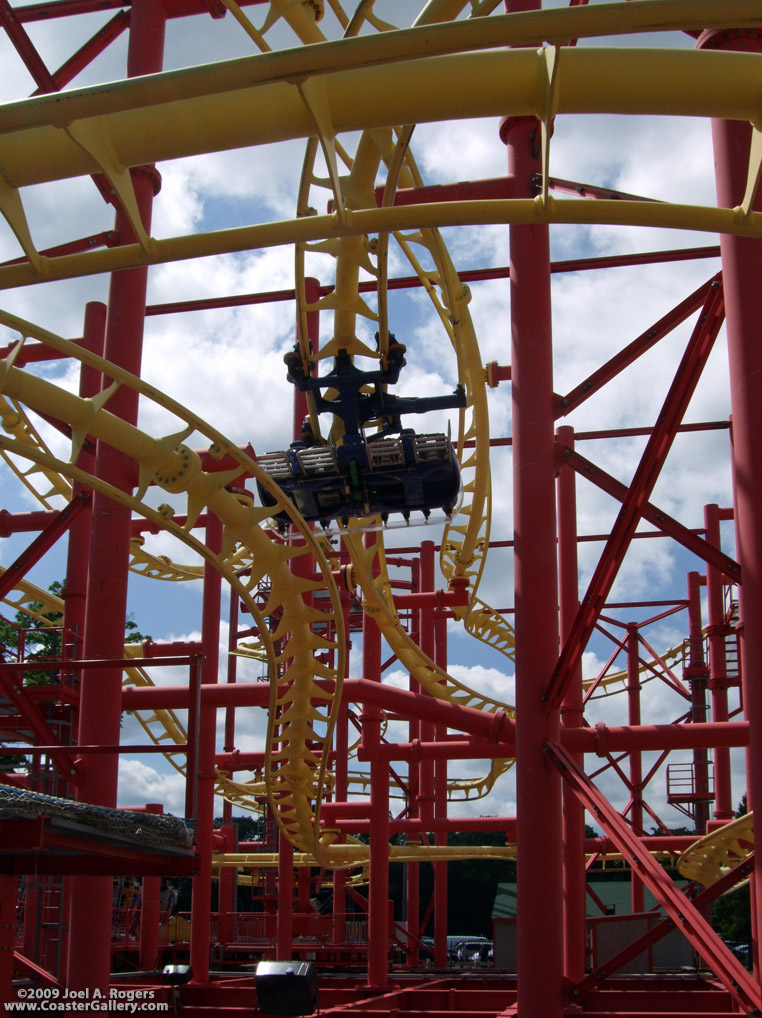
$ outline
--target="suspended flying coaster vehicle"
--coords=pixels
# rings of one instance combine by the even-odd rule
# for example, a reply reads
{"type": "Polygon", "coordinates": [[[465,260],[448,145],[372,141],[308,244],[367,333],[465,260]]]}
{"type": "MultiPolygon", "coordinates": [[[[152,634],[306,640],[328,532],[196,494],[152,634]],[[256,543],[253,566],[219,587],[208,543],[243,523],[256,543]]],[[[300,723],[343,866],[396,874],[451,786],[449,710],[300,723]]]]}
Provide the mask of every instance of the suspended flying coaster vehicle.
{"type": "MultiPolygon", "coordinates": [[[[311,417],[306,419],[300,437],[286,450],[259,455],[258,463],[295,504],[304,518],[327,527],[331,520],[340,520],[345,526],[350,517],[380,515],[385,523],[390,513],[400,513],[406,521],[416,509],[427,519],[432,510],[441,509],[448,517],[459,502],[461,487],[460,467],[449,436],[442,434],[418,434],[411,428],[402,428],[401,415],[464,407],[466,400],[464,389],[459,385],[452,394],[434,397],[402,397],[388,393],[386,386],[396,384],[405,361],[405,346],[391,340],[386,366],[366,371],[357,367],[345,349],[339,350],[330,373],[319,377],[306,372],[299,347],[285,356],[289,379],[299,391],[308,393],[317,414],[332,413],[334,422],[327,440],[317,434],[311,417]]],[[[275,499],[262,485],[258,486],[263,507],[275,506],[275,499]]],[[[279,525],[289,523],[285,514],[273,514],[279,525]]]]}

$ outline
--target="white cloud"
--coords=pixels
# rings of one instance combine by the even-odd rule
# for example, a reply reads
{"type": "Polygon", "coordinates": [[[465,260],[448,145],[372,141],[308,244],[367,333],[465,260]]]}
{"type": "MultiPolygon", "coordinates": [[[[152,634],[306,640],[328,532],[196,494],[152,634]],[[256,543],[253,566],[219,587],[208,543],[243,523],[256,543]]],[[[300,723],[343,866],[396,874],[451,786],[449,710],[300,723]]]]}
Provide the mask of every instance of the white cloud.
{"type": "Polygon", "coordinates": [[[176,771],[162,773],[137,759],[121,756],[119,772],[120,787],[118,805],[127,808],[140,807],[148,803],[163,803],[166,812],[181,816],[185,816],[185,779],[176,771]]]}
{"type": "MultiPolygon", "coordinates": [[[[292,394],[281,358],[295,340],[295,303],[286,301],[147,318],[142,377],[240,444],[251,442],[258,452],[286,447],[292,431],[292,394]]],[[[557,177],[665,201],[714,204],[712,156],[707,124],[696,119],[559,117],[552,140],[550,172],[557,177]]],[[[563,395],[643,333],[718,268],[715,259],[560,274],[552,278],[556,392],[563,395]]],[[[154,205],[153,233],[165,237],[293,217],[302,166],[302,143],[291,143],[176,160],[160,165],[163,183],[154,205]]],[[[287,247],[182,261],[149,270],[149,305],[293,288],[293,252],[287,247]]],[[[692,321],[677,330],[559,423],[573,425],[577,432],[653,426],[692,327],[692,321]]],[[[718,431],[679,436],[652,499],[686,525],[699,528],[704,503],[730,504],[728,435],[718,431]]],[[[426,183],[501,177],[508,161],[496,119],[420,125],[411,142],[426,183]]],[[[398,391],[416,396],[450,392],[456,380],[455,355],[428,298],[418,291],[390,296],[390,328],[408,348],[408,362],[398,391]]],[[[89,178],[28,189],[24,196],[33,235],[40,248],[111,227],[113,210],[103,202],[89,178]]],[[[3,295],[3,307],[66,336],[80,335],[86,301],[107,299],[108,279],[97,277],[16,289],[3,295]]],[[[710,238],[677,231],[586,225],[551,229],[553,259],[594,257],[715,242],[710,238]]],[[[684,596],[685,555],[663,539],[634,540],[611,592],[617,601],[684,596]]],[[[134,577],[130,582],[130,604],[140,628],[159,640],[198,636],[201,583],[156,585],[134,577]]],[[[175,68],[253,53],[255,45],[230,18],[173,19],[167,30],[167,67],[175,68]]],[[[470,311],[480,343],[480,362],[510,363],[510,285],[503,279],[473,284],[470,311]]],[[[452,675],[489,696],[513,702],[512,666],[508,660],[480,647],[449,625],[452,675]]],[[[183,812],[182,779],[153,758],[122,760],[122,799],[164,802],[172,812],[183,812]]],[[[508,264],[508,226],[487,226],[441,232],[458,269],[508,264]]],[[[725,421],[729,413],[726,355],[722,336],[688,411],[687,420],[725,421]]],[[[47,65],[55,69],[108,15],[90,15],[73,27],[57,20],[29,27],[47,65]]],[[[605,442],[579,441],[579,450],[625,484],[630,482],[645,444],[643,436],[605,442]]],[[[493,539],[512,539],[511,450],[492,452],[493,539]]],[[[577,483],[579,532],[586,536],[606,533],[619,505],[581,479],[577,483]]],[[[513,605],[513,570],[511,549],[495,549],[489,556],[479,595],[500,609],[513,605]]],[[[31,80],[3,34],[0,43],[3,99],[20,98],[33,89],[31,80]]],[[[452,806],[466,815],[515,812],[514,777],[503,777],[491,798],[452,806]]],[[[122,77],[126,35],[72,84],[76,86],[122,77]]],[[[644,687],[644,705],[649,719],[673,718],[680,712],[679,698],[654,680],[644,687]]],[[[264,745],[264,711],[238,711],[236,741],[238,748],[256,750],[264,745]]],[[[511,435],[510,382],[489,393],[492,435],[511,435]]],[[[176,419],[145,399],[141,404],[140,426],[156,437],[178,430],[176,419]]],[[[591,701],[589,722],[625,723],[625,696],[591,701]]],[[[146,536],[146,548],[184,563],[198,561],[188,549],[163,534],[146,536]]],[[[441,528],[389,530],[390,550],[440,538],[441,528]]],[[[327,253],[309,253],[307,270],[325,284],[333,283],[334,261],[327,253]]],[[[602,544],[582,543],[579,552],[582,590],[593,572],[602,544]]],[[[40,368],[70,390],[77,386],[76,369],[40,368]]],[[[410,4],[376,3],[380,17],[409,18],[410,4]]],[[[5,225],[0,233],[0,260],[18,255],[18,245],[5,225]]],[[[601,641],[590,645],[584,663],[592,671],[608,653],[601,641]]],[[[411,275],[410,264],[392,244],[390,273],[411,275]]],[[[451,413],[422,417],[420,429],[446,430],[451,413]]],[[[272,39],[276,45],[294,45],[293,32],[282,21],[272,39]]],[[[676,624],[653,637],[655,646],[671,645],[680,630],[676,624]]],[[[23,492],[8,496],[8,508],[27,511],[32,503],[23,492]]],[[[321,342],[333,335],[333,314],[323,311],[320,323],[321,342]]],[[[330,192],[316,185],[310,201],[323,213],[330,192]]],[[[354,635],[351,674],[361,674],[359,635],[354,635]]],[[[376,325],[359,318],[356,332],[370,343],[376,325]]],[[[453,772],[476,777],[485,765],[453,764],[453,772]]],[[[618,802],[624,791],[608,776],[602,786],[618,802]]],[[[240,662],[242,681],[255,680],[257,666],[240,662]]],[[[393,669],[384,681],[406,687],[407,675],[393,669]]],[[[125,741],[143,738],[128,718],[124,731],[125,741]]],[[[414,253],[431,268],[430,251],[413,242],[414,253]]],[[[322,27],[338,36],[333,14],[328,11],[322,27]]],[[[151,504],[171,499],[164,492],[150,491],[151,504]]],[[[57,451],[65,455],[67,442],[51,433],[57,451]]],[[[183,680],[175,672],[157,678],[158,684],[183,680]]],[[[219,747],[225,713],[217,712],[219,747]]],[[[226,627],[223,623],[220,651],[226,653],[226,627]]],[[[248,8],[259,25],[265,12],[248,8]]],[[[406,740],[406,725],[391,730],[406,740]]],[[[409,567],[394,574],[409,580],[409,567]]],[[[10,544],[0,547],[6,563],[10,544]]]]}

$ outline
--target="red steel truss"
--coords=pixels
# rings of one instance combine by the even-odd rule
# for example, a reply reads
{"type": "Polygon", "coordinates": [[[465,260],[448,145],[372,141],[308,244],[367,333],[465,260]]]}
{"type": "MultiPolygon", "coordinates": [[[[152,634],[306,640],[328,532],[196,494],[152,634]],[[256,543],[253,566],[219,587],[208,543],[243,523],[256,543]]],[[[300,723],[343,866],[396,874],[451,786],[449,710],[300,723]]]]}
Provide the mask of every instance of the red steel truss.
{"type": "MultiPolygon", "coordinates": [[[[406,690],[382,681],[395,657],[372,598],[358,598],[348,551],[333,574],[346,634],[361,639],[360,673],[345,680],[326,758],[331,792],[313,822],[333,847],[363,842],[362,877],[309,855],[277,807],[287,793],[252,792],[262,813],[262,841],[236,845],[231,801],[215,830],[216,784],[270,768],[271,748],[239,749],[235,721],[245,711],[271,712],[286,755],[288,700],[272,673],[257,683],[236,681],[237,640],[256,636],[267,617],[277,640],[285,638],[264,577],[252,598],[259,620],[231,587],[227,681],[219,682],[223,579],[217,567],[232,527],[200,497],[173,524],[204,534],[200,638],[144,646],[141,669],[180,668],[188,677],[173,684],[126,681],[136,661],[124,651],[132,538],[161,524],[140,521],[119,494],[143,487],[145,464],[90,429],[105,401],[122,434],[138,434],[138,391],[124,383],[114,390],[91,360],[82,362],[79,395],[94,411],[81,428],[50,410],[46,417],[75,444],[72,498],[64,508],[1,510],[0,537],[33,536],[0,577],[4,617],[23,605],[12,597],[54,545],[66,542],[66,578],[57,652],[45,656],[50,683],[33,685],[24,676],[43,667],[22,641],[1,648],[2,753],[29,755],[29,775],[0,770],[0,783],[115,810],[120,754],[165,754],[185,774],[185,813],[194,823],[193,847],[161,850],[99,834],[43,811],[0,821],[0,1001],[72,999],[95,1015],[97,999],[148,998],[189,1016],[250,1013],[257,1002],[250,959],[313,960],[319,969],[321,1013],[348,1015],[612,1016],[762,1014],[757,933],[750,972],[716,934],[707,916],[715,898],[751,875],[753,923],[762,915],[762,873],[748,831],[712,886],[679,890],[657,853],[680,853],[732,821],[731,750],[745,750],[749,808],[762,798],[762,689],[755,676],[762,640],[762,349],[759,342],[762,242],[753,231],[721,234],[719,247],[550,261],[550,226],[539,218],[509,225],[510,265],[462,272],[461,283],[506,279],[510,300],[510,365],[487,366],[488,385],[511,384],[512,434],[493,436],[493,449],[511,445],[513,537],[482,550],[513,549],[513,586],[497,613],[514,629],[515,711],[426,693],[413,674],[406,690]],[[564,395],[554,385],[551,282],[554,274],[717,257],[723,268],[564,395]],[[462,831],[503,833],[518,860],[515,965],[455,971],[447,946],[447,835],[462,831]],[[690,319],[694,326],[656,420],[637,429],[577,434],[562,421],[690,319]],[[654,491],[681,432],[732,431],[733,505],[703,507],[703,527],[691,529],[660,506],[654,491]],[[613,855],[630,867],[633,913],[642,914],[648,888],[665,915],[604,962],[587,950],[586,880],[594,860],[613,855]],[[687,574],[685,596],[613,602],[612,590],[634,541],[668,537],[704,566],[687,574]],[[456,817],[449,811],[449,763],[514,759],[516,815],[456,817]],[[685,415],[723,326],[727,334],[732,422],[688,422],[685,415]],[[677,928],[696,951],[696,971],[628,979],[628,965],[677,928]],[[647,439],[628,484],[619,480],[576,447],[583,438],[610,439],[637,432],[647,439]],[[406,857],[405,924],[390,912],[390,864],[403,840],[432,850],[434,893],[423,901],[418,856],[406,857]],[[675,770],[666,794],[694,821],[695,835],[669,833],[652,789],[674,751],[690,751],[686,787],[675,770]],[[589,481],[619,504],[607,534],[578,533],[577,482],[589,481]],[[124,746],[120,732],[126,710],[168,725],[176,710],[188,712],[183,735],[124,746]],[[642,686],[653,677],[685,701],[683,715],[660,725],[642,722],[642,686]],[[606,692],[616,660],[622,660],[623,723],[588,722],[594,696],[606,692]],[[684,629],[687,651],[677,663],[649,642],[648,627],[668,617],[684,629]],[[160,904],[162,878],[192,877],[189,910],[173,915],[160,904]],[[143,905],[114,908],[114,878],[141,877],[143,905]],[[583,681],[583,657],[594,637],[611,644],[603,671],[583,681]],[[603,543],[589,582],[581,590],[578,549],[592,539],[603,543]],[[237,909],[236,868],[249,875],[259,912],[237,909]],[[163,963],[190,964],[190,983],[173,990],[161,976],[163,963]],[[310,911],[316,871],[333,896],[329,915],[310,911]],[[618,809],[600,788],[616,777],[628,801],[618,809]],[[353,793],[350,757],[365,769],[362,794],[353,793]],[[721,522],[735,523],[736,549],[722,547],[721,522]],[[406,725],[404,736],[387,732],[389,721],[406,725]],[[128,979],[114,971],[125,963],[138,970],[128,979]],[[586,811],[602,833],[585,832],[586,811]],[[19,876],[26,878],[26,900],[19,904],[19,876]]],[[[147,260],[111,273],[107,306],[89,302],[77,345],[141,379],[145,317],[255,304],[305,300],[307,338],[318,350],[321,314],[340,285],[302,277],[290,289],[148,305],[151,214],[161,186],[155,166],[129,166],[134,209],[105,172],[91,174],[103,198],[115,206],[115,227],[41,251],[48,264],[90,251],[141,248],[147,260]]],[[[62,0],[17,7],[0,0],[0,24],[40,95],[59,93],[127,32],[126,79],[161,73],[168,20],[193,16],[249,20],[235,3],[187,0],[62,0]],[[35,22],[100,14],[105,21],[56,71],[48,68],[32,40],[35,22]]],[[[539,119],[521,114],[501,122],[509,167],[504,178],[430,186],[375,187],[376,203],[406,209],[471,202],[536,200],[548,189],[587,201],[651,201],[604,187],[548,176],[539,119]]],[[[471,604],[467,578],[439,588],[434,539],[385,550],[399,623],[433,667],[447,673],[449,625],[471,604]]],[[[759,182],[759,130],[740,119],[713,121],[719,208],[739,210],[759,182]]],[[[696,46],[761,57],[762,19],[734,17],[726,32],[713,14],[696,46]]],[[[316,663],[310,706],[329,698],[339,623],[331,617],[306,655],[316,663]]],[[[6,375],[69,356],[55,345],[10,343],[0,351],[6,375]]],[[[230,450],[199,454],[204,477],[224,474],[235,493],[251,478],[230,450]]],[[[249,2],[273,19],[323,15],[323,3],[249,2]]],[[[35,266],[4,182],[0,204],[25,253],[0,266],[35,266]]],[[[323,567],[311,553],[293,559],[293,585],[306,590],[323,567]]],[[[308,99],[333,174],[327,105],[308,99]]],[[[509,15],[542,13],[541,0],[505,0],[509,15]]],[[[363,537],[371,572],[381,573],[373,531],[363,537]]],[[[387,279],[386,291],[421,285],[415,275],[387,279]]],[[[376,281],[354,280],[356,296],[378,289],[376,281]]],[[[295,435],[309,406],[296,396],[295,435]]],[[[305,610],[318,614],[320,595],[313,594],[305,610]]],[[[161,814],[164,803],[139,806],[161,814]]]]}

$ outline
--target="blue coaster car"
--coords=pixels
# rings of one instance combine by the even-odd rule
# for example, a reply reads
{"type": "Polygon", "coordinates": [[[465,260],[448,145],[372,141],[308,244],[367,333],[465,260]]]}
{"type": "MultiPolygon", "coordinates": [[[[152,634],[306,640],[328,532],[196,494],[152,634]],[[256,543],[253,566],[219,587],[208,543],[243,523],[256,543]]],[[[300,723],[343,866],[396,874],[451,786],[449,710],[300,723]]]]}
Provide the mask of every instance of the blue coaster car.
{"type": "MultiPolygon", "coordinates": [[[[385,386],[396,381],[404,361],[404,346],[394,343],[390,351],[388,368],[365,372],[356,368],[344,351],[340,351],[331,374],[318,378],[305,374],[298,351],[286,356],[290,379],[301,391],[312,391],[318,413],[329,412],[343,423],[344,433],[337,441],[316,439],[307,425],[301,437],[286,450],[259,455],[258,463],[289,497],[306,520],[327,524],[329,520],[380,514],[384,520],[392,513],[400,513],[407,520],[411,511],[418,510],[427,518],[432,509],[440,509],[449,515],[458,501],[461,483],[459,464],[450,440],[445,434],[419,434],[400,425],[401,414],[464,406],[465,396],[461,386],[450,396],[421,398],[391,396],[385,386]],[[362,426],[371,420],[381,429],[366,436],[362,426]],[[330,389],[339,396],[326,400],[319,389],[330,389]]],[[[258,485],[262,506],[276,506],[276,502],[266,489],[258,485]]],[[[273,514],[281,525],[289,523],[286,513],[273,514]]]]}

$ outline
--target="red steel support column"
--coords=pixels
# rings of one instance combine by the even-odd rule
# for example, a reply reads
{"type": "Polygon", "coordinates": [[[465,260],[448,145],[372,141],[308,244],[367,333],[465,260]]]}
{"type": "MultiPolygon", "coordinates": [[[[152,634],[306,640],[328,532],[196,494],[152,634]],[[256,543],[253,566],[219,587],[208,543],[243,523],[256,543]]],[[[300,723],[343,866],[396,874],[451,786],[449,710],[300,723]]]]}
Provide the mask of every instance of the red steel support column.
{"type": "MultiPolygon", "coordinates": [[[[64,656],[82,657],[82,641],[85,625],[87,576],[88,572],[92,510],[86,508],[72,523],[69,529],[65,584],[62,593],[64,601],[64,627],[66,632],[74,634],[75,644],[64,656]]],[[[107,307],[99,302],[91,302],[86,306],[83,333],[83,346],[102,357],[104,350],[107,307]]],[[[84,398],[92,398],[102,389],[102,377],[100,372],[83,364],[80,371],[79,395],[84,398]]],[[[81,450],[76,464],[83,469],[92,469],[94,458],[91,452],[81,450]]],[[[76,496],[82,491],[84,486],[74,481],[71,495],[76,496]]]]}
{"type": "MultiPolygon", "coordinates": [[[[434,814],[434,761],[421,760],[419,774],[419,814],[424,821],[432,821],[434,814]]],[[[420,550],[420,591],[432,593],[435,589],[435,544],[431,541],[423,541],[420,550]]],[[[419,615],[420,639],[420,648],[428,656],[433,659],[435,652],[434,620],[433,609],[428,607],[422,609],[419,615]]],[[[420,724],[420,738],[422,742],[434,741],[435,727],[433,722],[422,720],[420,724]]]]}
{"type": "MultiPolygon", "coordinates": [[[[66,572],[62,595],[64,602],[64,639],[71,639],[71,646],[61,648],[64,658],[82,658],[86,613],[86,597],[89,566],[92,506],[79,513],[69,527],[66,572]]],[[[83,347],[103,357],[104,350],[107,307],[101,302],[91,302],[86,305],[83,332],[83,347]]],[[[84,398],[94,397],[103,387],[101,372],[82,364],[80,371],[79,395],[84,398]]],[[[67,879],[64,885],[63,907],[66,918],[62,935],[61,954],[62,964],[66,964],[69,949],[68,942],[70,923],[71,893],[71,880],[67,879]]],[[[82,449],[77,459],[77,467],[92,471],[94,464],[93,453],[82,449]]],[[[84,485],[74,481],[71,494],[75,497],[84,490],[84,485]]],[[[78,717],[74,714],[73,733],[77,731],[78,717]]],[[[62,794],[62,790],[50,788],[51,794],[62,794]]]]}
{"type": "MultiPolygon", "coordinates": [[[[371,823],[369,853],[368,987],[382,991],[388,987],[388,957],[390,928],[389,903],[389,767],[385,760],[375,757],[371,762],[371,823]]],[[[367,732],[367,745],[380,745],[381,713],[374,709],[374,717],[364,717],[363,728],[367,732]]]]}
{"type": "MultiPolygon", "coordinates": [[[[102,496],[95,495],[93,502],[84,656],[96,658],[119,658],[123,654],[131,512],[102,496]]],[[[72,881],[67,985],[73,989],[107,990],[111,956],[112,879],[104,877],[76,877],[72,881]]],[[[136,268],[112,275],[105,346],[106,358],[140,375],[147,278],[147,268],[136,268]]],[[[122,671],[114,668],[88,671],[82,679],[78,740],[83,744],[115,745],[120,741],[122,671]]],[[[157,0],[136,0],[132,7],[127,66],[129,77],[162,70],[165,14],[157,0]]],[[[78,762],[81,779],[78,790],[79,800],[107,806],[116,805],[118,766],[117,754],[85,754],[78,762]]],[[[128,485],[133,465],[103,443],[96,450],[96,472],[103,479],[121,487],[128,485]]],[[[135,197],[145,228],[149,229],[155,181],[149,174],[133,174],[135,197]]],[[[137,413],[137,394],[123,386],[109,401],[108,410],[135,424],[137,413]]],[[[129,242],[134,238],[125,215],[118,210],[114,227],[119,238],[129,242]]]]}
{"type": "MultiPolygon", "coordinates": [[[[388,984],[389,898],[389,766],[376,751],[380,745],[382,712],[374,705],[362,704],[362,747],[371,754],[370,812],[371,824],[369,852],[368,987],[385,990],[388,984]]],[[[364,678],[373,682],[381,682],[381,634],[372,616],[363,614],[363,641],[362,654],[364,678]]]]}
{"type": "MultiPolygon", "coordinates": [[[[142,880],[141,895],[140,928],[139,967],[141,971],[156,971],[159,957],[159,933],[161,878],[157,876],[144,876],[142,880]]],[[[163,814],[163,804],[146,804],[146,812],[156,815],[163,814]]]]}
{"type": "Polygon", "coordinates": [[[291,959],[293,952],[293,936],[294,850],[293,845],[279,828],[278,833],[277,911],[276,920],[276,959],[282,961],[291,959]]]}
{"type": "MultiPolygon", "coordinates": [[[[334,776],[334,791],[333,796],[335,801],[346,801],[348,796],[349,728],[349,719],[346,706],[341,711],[337,720],[334,745],[336,756],[334,776]]],[[[344,944],[346,937],[346,914],[347,906],[346,873],[342,870],[335,870],[333,876],[334,889],[333,894],[332,944],[344,944]]],[[[345,624],[346,660],[349,661],[351,648],[350,627],[351,596],[349,590],[341,588],[340,593],[342,610],[345,624]]]]}
{"type": "MultiPolygon", "coordinates": [[[[237,867],[220,867],[218,874],[218,909],[219,915],[217,941],[223,945],[230,944],[235,938],[237,902],[237,867]]],[[[229,824],[223,824],[220,833],[226,837],[233,851],[237,850],[236,828],[229,824]]]]}
{"type": "MultiPolygon", "coordinates": [[[[707,599],[710,672],[709,685],[711,696],[711,716],[714,724],[723,724],[729,720],[727,663],[726,656],[723,587],[723,576],[716,567],[707,563],[707,599]]],[[[713,820],[725,822],[733,818],[733,812],[730,749],[716,746],[713,750],[713,769],[714,801],[713,820]]],[[[719,508],[715,503],[705,507],[706,540],[716,548],[721,548],[720,520],[721,516],[719,508]]]]}
{"type": "MultiPolygon", "coordinates": [[[[747,757],[747,782],[749,810],[762,803],[762,685],[756,678],[762,654],[762,490],[759,478],[759,465],[762,461],[762,346],[759,342],[759,322],[762,315],[762,241],[739,236],[721,236],[721,244],[733,426],[736,528],[738,556],[743,575],[743,588],[740,594],[741,619],[743,626],[740,655],[745,711],[750,727],[750,742],[747,757]]],[[[740,205],[745,193],[752,128],[747,122],[715,120],[712,125],[719,205],[732,208],[740,205]]],[[[762,42],[750,31],[708,34],[700,41],[703,46],[760,53],[762,42]]],[[[757,916],[762,916],[762,852],[755,858],[755,877],[752,894],[757,916]]],[[[752,207],[762,209],[759,195],[752,207]]],[[[759,938],[753,937],[755,949],[759,938]]]]}
{"type": "MultiPolygon", "coordinates": [[[[16,1000],[17,996],[12,984],[14,969],[14,953],[18,883],[18,877],[14,875],[0,875],[0,1005],[5,1005],[16,1000]]],[[[10,1013],[4,1006],[4,1013],[10,1013]]]]}
{"type": "MultiPolygon", "coordinates": [[[[560,781],[543,754],[548,740],[558,737],[559,711],[548,709],[542,698],[559,655],[552,346],[549,231],[546,225],[510,226],[510,269],[513,460],[515,552],[514,556],[517,732],[516,744],[517,848],[519,863],[517,895],[518,979],[518,1015],[522,1018],[560,1018],[562,1013],[563,945],[562,814],[560,781]]],[[[501,132],[508,149],[508,171],[519,197],[535,197],[533,180],[541,170],[541,125],[536,119],[505,120],[501,132]]],[[[507,13],[542,9],[541,0],[504,0],[507,13]]]]}
{"type": "MultiPolygon", "coordinates": [[[[553,391],[549,239],[547,226],[510,226],[510,296],[511,300],[515,565],[516,697],[517,719],[516,756],[518,882],[517,895],[518,951],[518,997],[520,1018],[560,1018],[562,1011],[563,957],[562,815],[560,779],[543,755],[548,739],[556,739],[560,712],[548,710],[542,698],[558,658],[558,622],[553,391]]],[[[504,137],[508,147],[509,171],[522,195],[532,196],[532,179],[540,170],[540,123],[530,118],[504,123],[504,137]]],[[[508,10],[539,8],[539,4],[507,3],[508,10]]]]}
{"type": "MultiPolygon", "coordinates": [[[[564,787],[563,794],[564,885],[564,974],[569,981],[578,982],[585,976],[585,963],[586,878],[584,844],[585,831],[584,808],[571,790],[564,787]]],[[[559,620],[562,639],[566,636],[578,611],[579,601],[576,500],[576,474],[570,467],[561,468],[557,482],[558,516],[559,620]]],[[[581,668],[578,667],[574,682],[570,683],[562,707],[563,728],[580,728],[583,724],[583,696],[581,668]]],[[[574,446],[574,432],[571,427],[565,426],[558,429],[558,442],[572,450],[574,446]]],[[[584,763],[584,754],[576,754],[575,758],[581,767],[584,763]]]]}
{"type": "MultiPolygon", "coordinates": [[[[235,684],[237,680],[237,657],[234,652],[236,647],[239,622],[239,596],[232,586],[230,590],[229,613],[228,655],[226,680],[228,684],[235,684]]],[[[224,752],[232,753],[235,748],[235,706],[226,708],[224,727],[224,752]]],[[[232,803],[226,799],[223,803],[223,824],[229,825],[232,821],[232,803]]]]}
{"type": "MultiPolygon", "coordinates": [[[[191,912],[190,959],[194,983],[208,983],[211,925],[212,861],[214,818],[216,719],[216,708],[208,705],[201,708],[197,754],[197,786],[195,807],[196,833],[196,846],[200,859],[198,872],[193,879],[191,912]]],[[[222,585],[221,574],[208,561],[204,567],[201,639],[202,649],[202,684],[216,684],[218,680],[221,591],[222,585]]],[[[206,545],[212,551],[218,553],[222,547],[223,527],[218,517],[209,511],[206,532],[206,545]]]]}
{"type": "MultiPolygon", "coordinates": [[[[433,864],[435,909],[434,914],[434,963],[436,968],[447,968],[448,901],[448,871],[446,862],[437,862],[433,864]]],[[[446,820],[448,812],[447,787],[448,774],[447,758],[443,757],[435,762],[435,795],[434,814],[436,820],[446,820]]],[[[435,609],[435,661],[446,672],[448,663],[447,618],[443,611],[435,609]]],[[[448,835],[445,830],[435,831],[435,845],[446,846],[448,842],[448,835]]],[[[447,733],[446,726],[437,724],[435,728],[437,741],[445,740],[447,733]]]]}
{"type": "MultiPolygon", "coordinates": [[[[688,574],[688,598],[690,654],[688,667],[684,670],[684,677],[688,680],[691,693],[692,715],[692,723],[701,724],[707,722],[707,711],[706,696],[709,674],[705,658],[701,603],[701,589],[703,577],[694,571],[688,574]]],[[[709,797],[709,766],[708,751],[706,747],[696,747],[693,752],[694,790],[697,797],[694,807],[695,831],[700,836],[705,835],[710,814],[709,797]]]]}
{"type": "MultiPolygon", "coordinates": [[[[627,627],[627,670],[628,720],[630,726],[639,726],[641,722],[641,714],[639,656],[639,636],[637,623],[629,623],[627,627]]],[[[630,814],[631,827],[636,836],[643,836],[643,788],[642,755],[639,748],[631,751],[629,758],[632,803],[630,814]]],[[[645,908],[645,891],[643,882],[633,870],[631,874],[631,905],[633,913],[643,912],[645,908]]]]}

